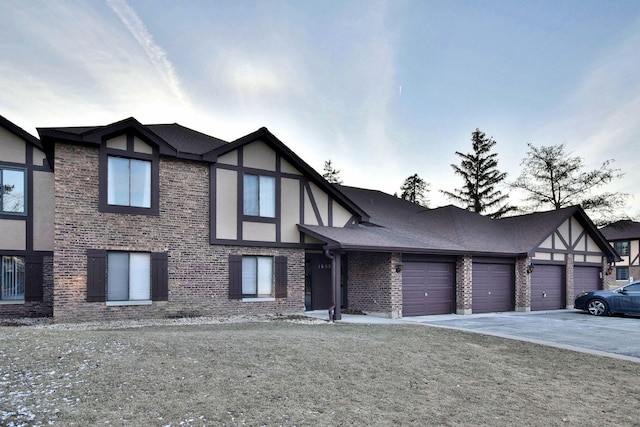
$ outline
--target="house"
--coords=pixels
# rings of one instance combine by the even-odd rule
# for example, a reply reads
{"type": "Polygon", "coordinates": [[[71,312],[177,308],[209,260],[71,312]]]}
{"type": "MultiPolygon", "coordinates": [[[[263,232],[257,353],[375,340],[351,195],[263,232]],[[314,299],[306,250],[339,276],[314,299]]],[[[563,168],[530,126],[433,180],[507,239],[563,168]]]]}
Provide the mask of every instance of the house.
{"type": "Polygon", "coordinates": [[[615,249],[622,259],[613,266],[613,275],[616,281],[616,285],[620,286],[640,278],[640,223],[628,220],[621,220],[602,228],[600,231],[615,249]]]}
{"type": "Polygon", "coordinates": [[[53,207],[54,199],[53,195],[54,181],[52,166],[52,159],[47,156],[40,141],[4,117],[0,116],[0,258],[1,262],[0,289],[0,313],[4,316],[20,317],[27,316],[35,317],[52,316],[53,269],[53,207]]]}
{"type": "Polygon", "coordinates": [[[346,308],[394,318],[429,314],[543,310],[572,307],[575,294],[587,289],[609,288],[614,280],[602,272],[619,257],[580,207],[495,220],[452,206],[427,209],[378,191],[331,185],[265,127],[229,143],[176,124],[145,125],[131,118],[104,126],[38,128],[42,146],[55,171],[55,199],[53,251],[53,314],[55,321],[214,315],[299,313],[305,310],[330,309],[337,320],[346,308]]]}

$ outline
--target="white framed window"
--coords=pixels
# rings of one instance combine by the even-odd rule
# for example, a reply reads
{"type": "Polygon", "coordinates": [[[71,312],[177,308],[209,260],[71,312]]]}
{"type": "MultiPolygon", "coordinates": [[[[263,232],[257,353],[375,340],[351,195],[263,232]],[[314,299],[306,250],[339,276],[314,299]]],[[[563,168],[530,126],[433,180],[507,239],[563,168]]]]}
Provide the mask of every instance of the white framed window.
{"type": "Polygon", "coordinates": [[[270,298],[274,296],[274,258],[266,256],[242,256],[242,296],[245,298],[270,298]]]}
{"type": "Polygon", "coordinates": [[[151,208],[151,161],[133,159],[109,156],[107,166],[108,170],[107,189],[107,203],[110,205],[151,208]]]}
{"type": "Polygon", "coordinates": [[[0,167],[0,213],[7,214],[26,214],[26,174],[25,170],[12,168],[0,167]]]}
{"type": "Polygon", "coordinates": [[[245,174],[243,181],[243,215],[264,217],[271,218],[275,218],[276,192],[276,184],[275,177],[245,174]]]}
{"type": "Polygon", "coordinates": [[[151,301],[151,253],[125,252],[107,252],[107,301],[151,301]]]}
{"type": "Polygon", "coordinates": [[[1,267],[0,300],[6,301],[25,300],[25,259],[21,256],[1,256],[1,267]]]}

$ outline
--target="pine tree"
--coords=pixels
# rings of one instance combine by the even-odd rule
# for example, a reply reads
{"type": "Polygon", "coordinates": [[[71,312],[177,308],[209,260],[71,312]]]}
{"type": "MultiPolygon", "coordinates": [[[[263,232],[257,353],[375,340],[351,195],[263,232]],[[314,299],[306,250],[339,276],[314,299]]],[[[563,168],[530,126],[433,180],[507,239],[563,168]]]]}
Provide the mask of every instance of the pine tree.
{"type": "Polygon", "coordinates": [[[324,172],[322,176],[330,183],[335,184],[341,185],[343,181],[339,177],[340,170],[335,170],[330,159],[324,162],[324,172]]]}
{"type": "Polygon", "coordinates": [[[416,173],[406,179],[400,189],[402,191],[400,198],[406,200],[424,207],[428,207],[429,200],[427,196],[429,184],[417,175],[416,173]]]}
{"type": "Polygon", "coordinates": [[[497,142],[477,128],[472,134],[472,153],[455,152],[461,159],[460,165],[451,164],[455,174],[461,176],[464,182],[462,187],[454,190],[454,192],[442,191],[442,193],[451,199],[465,206],[468,210],[495,218],[499,218],[516,209],[507,205],[508,194],[504,194],[496,187],[506,179],[507,174],[499,171],[497,153],[491,153],[492,148],[497,142]]]}

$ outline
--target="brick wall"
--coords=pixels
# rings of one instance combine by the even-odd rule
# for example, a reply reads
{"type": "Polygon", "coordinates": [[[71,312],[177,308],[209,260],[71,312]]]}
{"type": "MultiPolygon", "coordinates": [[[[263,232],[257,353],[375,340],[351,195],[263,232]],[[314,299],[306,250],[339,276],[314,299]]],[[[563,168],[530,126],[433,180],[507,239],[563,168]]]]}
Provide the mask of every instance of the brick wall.
{"type": "Polygon", "coordinates": [[[304,249],[261,248],[209,245],[209,167],[207,163],[160,158],[160,216],[151,216],[98,212],[98,149],[58,143],[56,147],[55,182],[56,195],[55,214],[54,283],[54,319],[58,321],[185,316],[284,313],[300,312],[304,310],[304,249]],[[124,306],[108,306],[103,302],[86,302],[86,249],[158,252],[168,252],[169,297],[167,302],[154,302],[150,305],[124,306]],[[228,254],[283,256],[288,257],[288,297],[274,301],[246,302],[228,299],[228,254]]]}
{"type": "Polygon", "coordinates": [[[396,272],[396,266],[401,260],[401,254],[359,252],[348,254],[348,300],[350,309],[362,310],[367,313],[397,318],[402,317],[402,272],[396,272]]]}
{"type": "Polygon", "coordinates": [[[472,310],[472,286],[473,260],[471,256],[464,255],[458,258],[456,264],[456,314],[471,314],[472,310]]]}
{"type": "Polygon", "coordinates": [[[527,268],[531,263],[531,257],[526,257],[516,259],[515,272],[515,311],[520,312],[526,312],[531,311],[531,274],[527,274],[527,268]]]}
{"type": "Polygon", "coordinates": [[[565,275],[566,291],[565,295],[566,307],[564,308],[571,309],[574,307],[575,294],[574,293],[574,254],[567,254],[566,257],[565,275]]]}

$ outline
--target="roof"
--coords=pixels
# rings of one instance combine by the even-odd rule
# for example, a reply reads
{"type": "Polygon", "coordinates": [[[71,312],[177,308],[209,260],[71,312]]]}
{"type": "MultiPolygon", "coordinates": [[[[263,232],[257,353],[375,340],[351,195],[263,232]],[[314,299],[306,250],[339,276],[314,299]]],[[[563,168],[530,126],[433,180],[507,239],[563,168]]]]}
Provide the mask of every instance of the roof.
{"type": "Polygon", "coordinates": [[[83,144],[99,144],[102,138],[127,130],[131,130],[156,143],[160,148],[161,154],[190,159],[201,160],[203,155],[215,149],[228,144],[226,141],[198,132],[175,123],[171,124],[160,124],[142,125],[134,117],[129,118],[109,125],[97,126],[37,128],[38,132],[45,143],[53,143],[57,140],[63,140],[69,142],[83,144]]]}
{"type": "Polygon", "coordinates": [[[34,145],[40,149],[43,150],[42,142],[37,138],[24,130],[15,124],[4,117],[0,115],[0,126],[6,129],[15,135],[24,140],[34,145]]]}
{"type": "Polygon", "coordinates": [[[575,216],[586,229],[591,229],[594,239],[609,258],[616,258],[615,253],[581,209],[575,206],[553,211],[537,213],[495,220],[451,205],[433,209],[429,209],[379,191],[340,186],[342,192],[370,214],[370,222],[347,228],[298,225],[302,231],[327,243],[327,249],[395,251],[409,253],[454,254],[469,254],[491,256],[529,256],[556,229],[568,218],[575,216]]]}
{"type": "Polygon", "coordinates": [[[634,239],[640,239],[640,222],[637,222],[629,220],[621,220],[604,227],[600,230],[606,239],[610,241],[634,239]]]}

